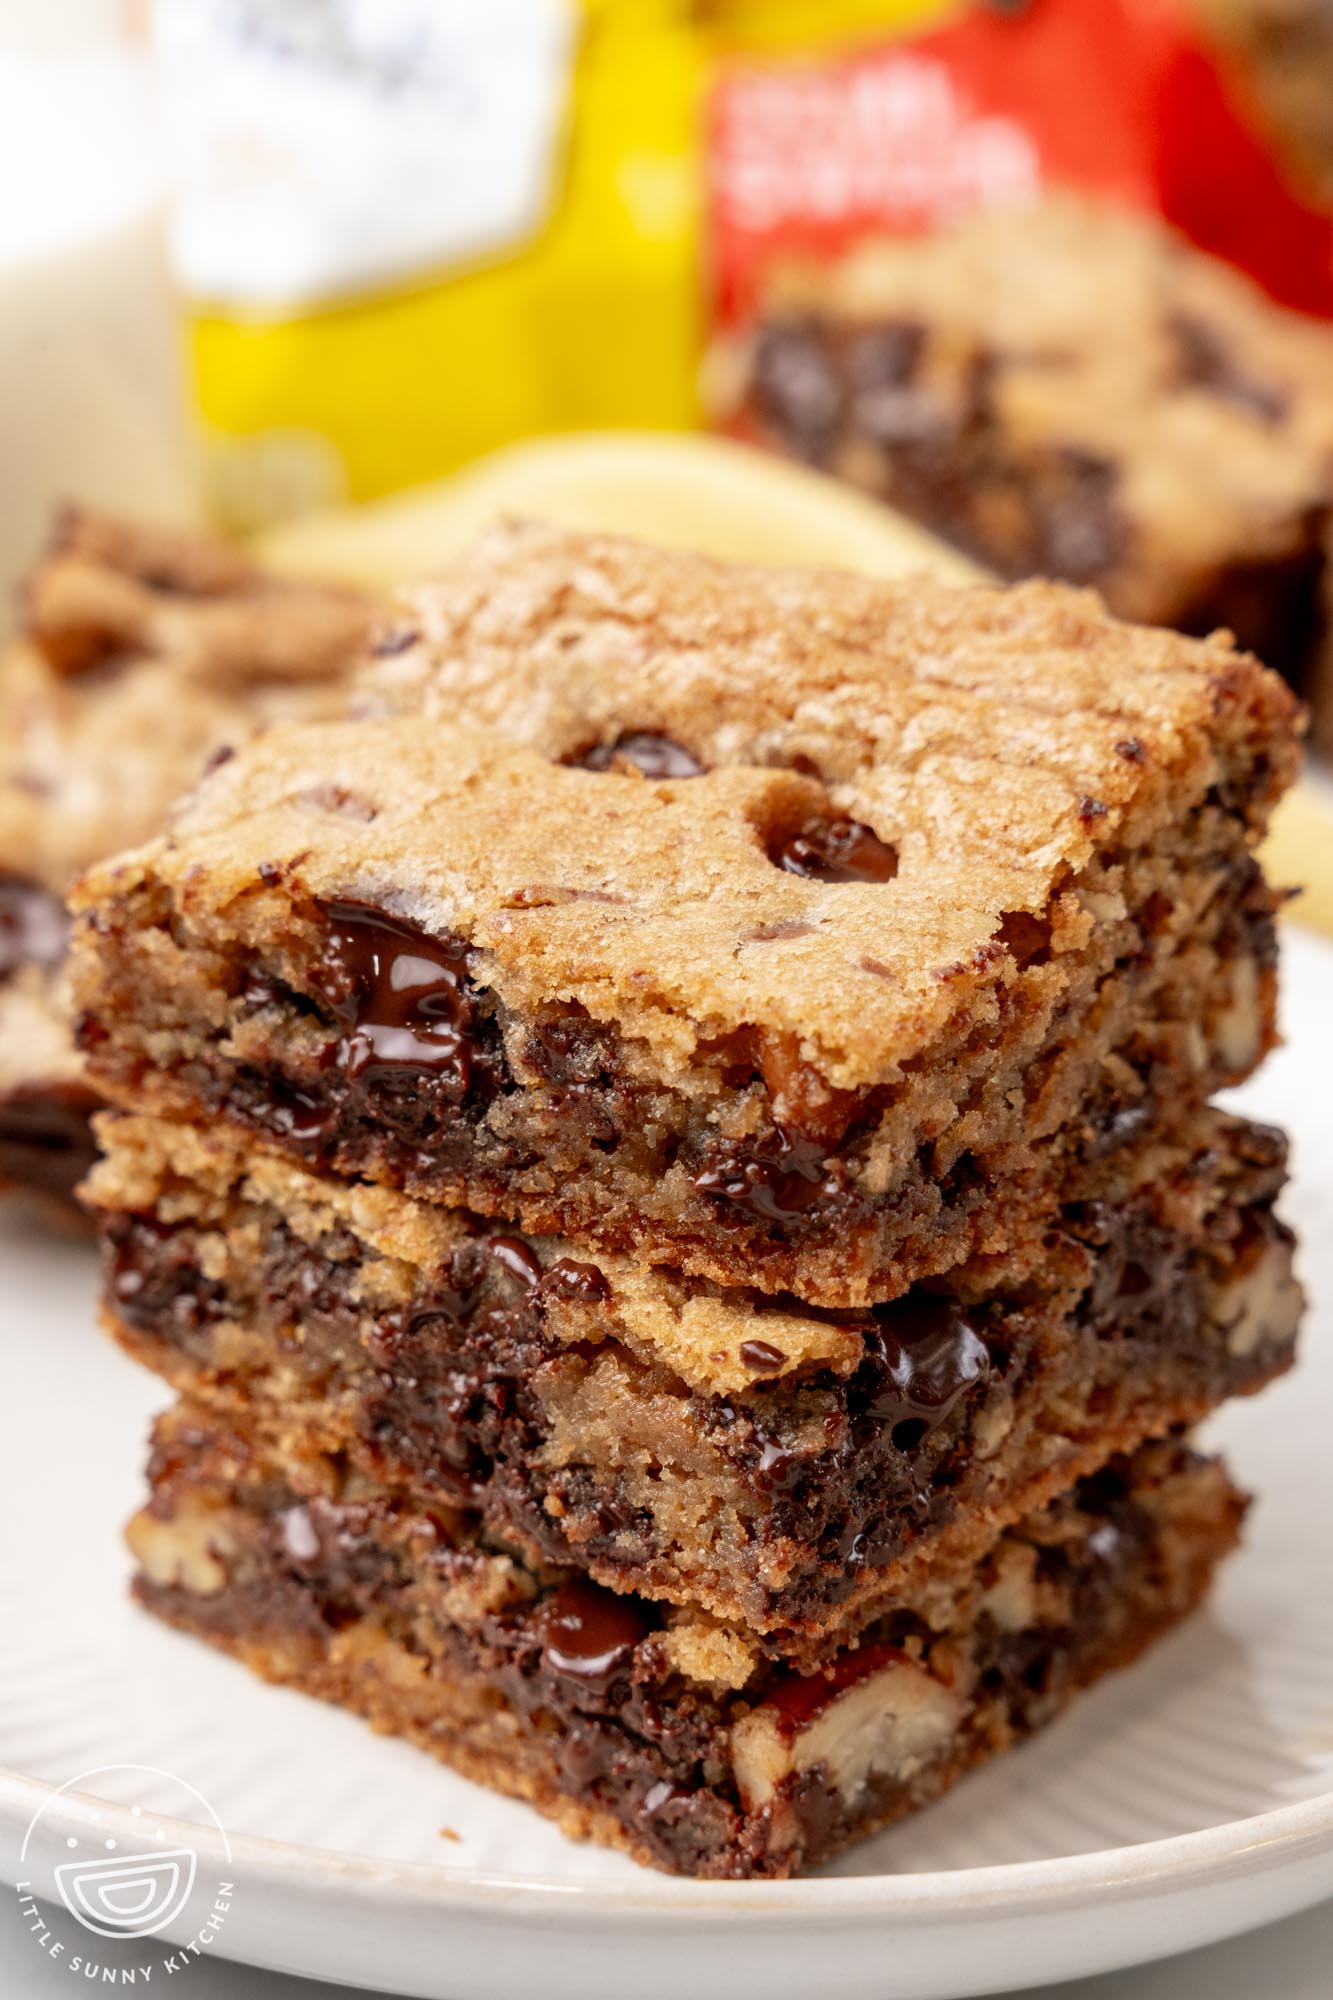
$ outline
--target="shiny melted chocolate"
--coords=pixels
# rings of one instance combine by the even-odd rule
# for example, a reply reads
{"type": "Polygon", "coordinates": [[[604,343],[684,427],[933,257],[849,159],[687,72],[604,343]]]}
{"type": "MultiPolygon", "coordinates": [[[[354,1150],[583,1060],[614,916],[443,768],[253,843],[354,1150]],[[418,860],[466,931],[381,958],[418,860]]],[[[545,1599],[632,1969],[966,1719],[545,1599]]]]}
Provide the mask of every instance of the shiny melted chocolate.
{"type": "Polygon", "coordinates": [[[699,1191],[724,1198],[764,1222],[785,1223],[798,1218],[837,1195],[838,1187],[829,1177],[824,1150],[810,1141],[793,1137],[775,1126],[769,1133],[748,1141],[720,1140],[711,1146],[701,1168],[693,1177],[693,1184],[699,1191]]]}
{"type": "Polygon", "coordinates": [[[370,905],[337,901],[324,909],[329,928],[319,984],[343,1032],[335,1057],[350,1078],[372,1082],[418,1070],[452,1085],[461,1098],[470,1082],[474,1009],[467,985],[467,947],[460,938],[433,936],[370,905]]]}
{"type": "Polygon", "coordinates": [[[865,1411],[865,1420],[890,1427],[894,1445],[910,1452],[943,1423],[966,1395],[989,1377],[991,1366],[988,1348],[954,1300],[912,1297],[876,1312],[874,1332],[868,1335],[871,1352],[880,1372],[880,1382],[865,1411]]]}
{"type": "Polygon", "coordinates": [[[771,853],[771,860],[787,873],[828,883],[887,883],[897,877],[899,862],[897,850],[883,842],[869,826],[846,817],[824,822],[813,821],[781,842],[771,853]]]}
{"type": "Polygon", "coordinates": [[[635,1648],[653,1629],[649,1610],[636,1599],[605,1590],[583,1576],[573,1576],[561,1585],[543,1611],[543,1662],[550,1671],[574,1679],[598,1694],[605,1694],[618,1674],[625,1672],[635,1648]]]}

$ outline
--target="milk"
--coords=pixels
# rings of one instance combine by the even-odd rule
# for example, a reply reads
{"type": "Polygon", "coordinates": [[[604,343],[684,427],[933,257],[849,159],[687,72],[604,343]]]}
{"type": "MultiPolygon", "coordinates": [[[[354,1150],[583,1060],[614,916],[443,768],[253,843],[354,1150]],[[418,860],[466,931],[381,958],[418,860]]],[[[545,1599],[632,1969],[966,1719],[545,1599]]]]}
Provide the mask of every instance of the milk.
{"type": "Polygon", "coordinates": [[[43,0],[22,25],[12,4],[0,6],[0,627],[11,622],[14,581],[45,542],[54,507],[70,499],[169,520],[189,520],[196,509],[196,477],[185,405],[181,332],[168,281],[149,77],[128,46],[97,36],[91,6],[51,7],[43,0]],[[31,32],[34,14],[48,32],[31,32]]]}

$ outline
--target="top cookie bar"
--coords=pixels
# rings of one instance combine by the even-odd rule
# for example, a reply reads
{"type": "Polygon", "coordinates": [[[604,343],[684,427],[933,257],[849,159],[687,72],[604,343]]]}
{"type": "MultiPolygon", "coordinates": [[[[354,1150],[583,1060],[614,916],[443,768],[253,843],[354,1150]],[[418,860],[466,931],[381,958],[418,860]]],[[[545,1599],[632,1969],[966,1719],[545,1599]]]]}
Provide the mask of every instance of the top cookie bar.
{"type": "Polygon", "coordinates": [[[1118,615],[1201,634],[1224,626],[1306,693],[1333,695],[1321,654],[1323,584],[1333,484],[1333,333],[1277,307],[1239,274],[1190,246],[1155,219],[1057,194],[1032,207],[983,213],[933,237],[869,243],[832,271],[782,273],[753,333],[715,358],[717,411],[747,434],[845,478],[920,519],[1009,578],[1040,573],[1098,587],[1118,615]]]}
{"type": "Polygon", "coordinates": [[[407,713],[269,733],[209,776],[166,839],[93,872],[81,887],[76,978],[92,1072],[123,1103],[237,1123],[307,1160],[706,1276],[839,1306],[884,1299],[976,1252],[1007,1249],[1075,1184],[1080,1165],[1247,1072],[1272,1040],[1272,903],[1250,851],[1297,760],[1296,705],[1276,677],[1230,647],[1120,626],[1094,598],[1043,583],[1006,591],[728,568],[698,558],[537,531],[503,537],[416,603],[426,636],[387,658],[379,695],[409,704],[407,713]]]}

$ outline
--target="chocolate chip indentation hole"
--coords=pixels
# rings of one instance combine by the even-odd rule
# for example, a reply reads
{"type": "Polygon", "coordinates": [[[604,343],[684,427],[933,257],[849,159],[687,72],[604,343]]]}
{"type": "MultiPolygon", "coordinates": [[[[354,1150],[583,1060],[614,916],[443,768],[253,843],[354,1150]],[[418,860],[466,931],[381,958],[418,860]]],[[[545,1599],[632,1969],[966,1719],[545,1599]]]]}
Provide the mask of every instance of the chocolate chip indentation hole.
{"type": "Polygon", "coordinates": [[[888,883],[898,874],[899,859],[897,850],[882,841],[871,827],[846,817],[829,820],[810,820],[797,832],[780,835],[768,851],[770,860],[787,873],[828,883],[888,883]]]}
{"type": "Polygon", "coordinates": [[[646,731],[628,731],[621,734],[611,743],[598,745],[566,761],[573,766],[594,772],[610,772],[623,765],[631,766],[647,778],[658,780],[683,780],[703,775],[706,769],[687,748],[665,735],[646,731]]]}

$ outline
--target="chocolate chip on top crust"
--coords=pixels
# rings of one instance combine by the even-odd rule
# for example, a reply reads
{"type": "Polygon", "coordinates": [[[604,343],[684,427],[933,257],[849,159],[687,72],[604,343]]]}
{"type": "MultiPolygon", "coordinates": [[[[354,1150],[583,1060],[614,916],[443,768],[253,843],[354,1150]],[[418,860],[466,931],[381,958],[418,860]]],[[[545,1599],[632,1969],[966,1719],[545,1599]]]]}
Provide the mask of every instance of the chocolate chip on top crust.
{"type": "Polygon", "coordinates": [[[683,746],[662,735],[645,731],[625,731],[610,743],[597,745],[580,756],[566,761],[591,771],[610,771],[628,767],[651,779],[688,779],[702,775],[704,768],[683,746]]]}
{"type": "Polygon", "coordinates": [[[867,826],[846,818],[823,822],[810,820],[800,831],[782,840],[771,854],[775,864],[791,874],[825,882],[890,882],[898,873],[898,854],[867,826]]]}

